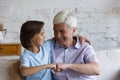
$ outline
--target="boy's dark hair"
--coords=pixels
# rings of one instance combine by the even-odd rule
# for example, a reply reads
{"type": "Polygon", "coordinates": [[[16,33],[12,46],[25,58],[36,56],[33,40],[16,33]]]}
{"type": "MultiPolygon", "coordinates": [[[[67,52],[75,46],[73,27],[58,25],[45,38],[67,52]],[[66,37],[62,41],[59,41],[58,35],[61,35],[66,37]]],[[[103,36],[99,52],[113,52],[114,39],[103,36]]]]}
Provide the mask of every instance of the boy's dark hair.
{"type": "Polygon", "coordinates": [[[20,32],[20,39],[21,43],[24,48],[32,47],[31,42],[31,40],[35,34],[39,33],[42,29],[44,25],[44,22],[40,21],[28,21],[24,23],[23,22],[20,32]]]}

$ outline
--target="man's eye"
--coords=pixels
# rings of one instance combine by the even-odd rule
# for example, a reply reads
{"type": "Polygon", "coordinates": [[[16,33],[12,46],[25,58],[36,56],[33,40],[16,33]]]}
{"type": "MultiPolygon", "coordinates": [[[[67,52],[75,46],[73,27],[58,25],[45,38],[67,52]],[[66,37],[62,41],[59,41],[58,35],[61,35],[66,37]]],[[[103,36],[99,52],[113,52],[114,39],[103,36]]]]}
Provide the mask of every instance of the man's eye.
{"type": "Polygon", "coordinates": [[[62,30],[62,31],[59,32],[64,33],[66,32],[62,30]]]}

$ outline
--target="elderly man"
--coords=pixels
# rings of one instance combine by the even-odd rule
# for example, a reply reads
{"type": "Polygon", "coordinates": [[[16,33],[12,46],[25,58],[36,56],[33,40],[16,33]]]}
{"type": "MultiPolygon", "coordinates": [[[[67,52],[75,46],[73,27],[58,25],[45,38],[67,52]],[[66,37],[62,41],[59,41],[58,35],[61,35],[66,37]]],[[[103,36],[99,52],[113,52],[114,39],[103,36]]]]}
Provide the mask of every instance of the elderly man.
{"type": "Polygon", "coordinates": [[[74,35],[77,29],[77,23],[76,19],[73,14],[67,11],[61,11],[57,13],[54,18],[53,21],[54,27],[53,25],[54,33],[54,34],[56,41],[54,45],[54,49],[52,50],[52,54],[51,59],[52,57],[52,63],[57,63],[57,70],[55,71],[53,71],[53,80],[96,80],[94,76],[92,75],[99,75],[100,73],[100,69],[98,61],[96,57],[92,46],[85,42],[84,41],[81,45],[80,39],[79,41],[78,37],[74,37],[74,35]]]}
{"type": "MultiPolygon", "coordinates": [[[[53,22],[54,26],[53,28],[54,30],[54,37],[55,41],[54,42],[54,46],[51,52],[51,57],[52,63],[57,63],[56,68],[57,69],[52,71],[53,76],[53,80],[96,80],[90,75],[97,75],[101,72],[100,71],[99,65],[94,53],[92,46],[88,44],[89,42],[90,41],[80,35],[79,38],[74,36],[74,35],[76,31],[76,26],[77,22],[75,17],[70,13],[66,11],[60,11],[54,18],[53,22]],[[85,42],[87,41],[88,43],[85,42]]],[[[21,80],[21,79],[18,68],[19,68],[20,62],[16,62],[18,63],[13,64],[10,69],[10,74],[11,80],[21,80]],[[12,74],[13,72],[14,74],[14,75],[12,74]]]]}

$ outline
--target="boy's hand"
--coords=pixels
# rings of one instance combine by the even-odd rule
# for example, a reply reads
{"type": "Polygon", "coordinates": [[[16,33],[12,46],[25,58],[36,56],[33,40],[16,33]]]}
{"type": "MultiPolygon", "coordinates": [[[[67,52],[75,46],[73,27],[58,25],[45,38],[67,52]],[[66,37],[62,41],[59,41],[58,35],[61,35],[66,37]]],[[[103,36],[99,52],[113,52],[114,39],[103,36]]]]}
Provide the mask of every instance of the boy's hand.
{"type": "Polygon", "coordinates": [[[91,45],[92,45],[91,41],[84,37],[80,35],[78,35],[79,41],[80,39],[81,44],[84,42],[86,42],[90,44],[91,45]]]}

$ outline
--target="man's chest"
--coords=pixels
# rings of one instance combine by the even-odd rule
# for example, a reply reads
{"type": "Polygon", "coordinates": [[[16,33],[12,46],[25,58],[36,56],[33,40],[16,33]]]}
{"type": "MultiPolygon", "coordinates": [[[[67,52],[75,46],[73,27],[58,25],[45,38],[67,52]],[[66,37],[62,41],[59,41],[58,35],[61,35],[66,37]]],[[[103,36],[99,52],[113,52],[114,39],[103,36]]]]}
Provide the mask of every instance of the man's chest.
{"type": "Polygon", "coordinates": [[[84,62],[83,57],[85,56],[82,55],[80,50],[78,49],[73,49],[75,48],[71,49],[58,48],[60,49],[55,48],[54,50],[53,48],[52,55],[53,53],[52,58],[52,62],[57,63],[83,63],[84,62]]]}

